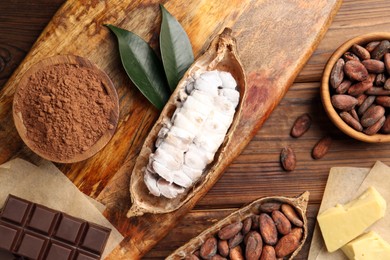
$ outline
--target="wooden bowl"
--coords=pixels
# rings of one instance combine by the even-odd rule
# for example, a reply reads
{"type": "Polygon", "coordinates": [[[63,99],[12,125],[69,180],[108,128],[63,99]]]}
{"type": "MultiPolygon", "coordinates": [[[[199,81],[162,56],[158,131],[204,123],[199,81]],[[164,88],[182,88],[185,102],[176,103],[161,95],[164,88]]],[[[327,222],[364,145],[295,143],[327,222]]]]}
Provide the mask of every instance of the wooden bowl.
{"type": "Polygon", "coordinates": [[[377,33],[372,33],[359,36],[351,39],[346,42],[339,47],[333,54],[328,61],[325,68],[322,79],[321,90],[321,97],[323,105],[327,114],[333,123],[343,132],[349,136],[355,139],[365,142],[373,143],[386,142],[390,142],[390,134],[384,134],[366,135],[365,133],[357,131],[344,122],[340,117],[335,109],[331,103],[330,89],[329,82],[330,74],[333,67],[339,58],[346,52],[350,49],[353,44],[364,45],[372,41],[383,40],[390,40],[390,33],[386,32],[379,32],[377,33]]]}
{"type": "MultiPolygon", "coordinates": [[[[78,56],[70,55],[60,55],[47,58],[35,64],[28,69],[21,78],[15,93],[13,104],[13,117],[16,128],[20,136],[26,145],[34,152],[40,156],[48,160],[61,163],[72,163],[84,160],[94,155],[106,145],[112,137],[116,129],[119,116],[119,103],[117,93],[115,88],[109,77],[100,69],[87,59],[78,56]],[[79,68],[84,68],[83,73],[79,78],[88,82],[87,78],[92,74],[96,78],[100,81],[100,87],[103,89],[104,97],[110,99],[112,103],[107,113],[107,123],[108,127],[101,131],[100,137],[95,137],[96,141],[84,150],[63,158],[59,158],[56,153],[50,153],[37,147],[39,143],[28,137],[28,130],[24,122],[21,107],[25,108],[24,98],[31,90],[29,85],[32,76],[39,72],[50,69],[53,66],[63,64],[76,68],[76,73],[79,68]]],[[[43,91],[38,95],[50,95],[43,91]]],[[[85,110],[80,110],[80,114],[86,113],[85,110]]],[[[86,100],[87,104],[91,104],[89,99],[86,100]]],[[[54,86],[58,89],[60,86],[54,86]]],[[[70,102],[72,106],[75,103],[70,102]]],[[[56,109],[56,106],[52,106],[56,109]]]]}

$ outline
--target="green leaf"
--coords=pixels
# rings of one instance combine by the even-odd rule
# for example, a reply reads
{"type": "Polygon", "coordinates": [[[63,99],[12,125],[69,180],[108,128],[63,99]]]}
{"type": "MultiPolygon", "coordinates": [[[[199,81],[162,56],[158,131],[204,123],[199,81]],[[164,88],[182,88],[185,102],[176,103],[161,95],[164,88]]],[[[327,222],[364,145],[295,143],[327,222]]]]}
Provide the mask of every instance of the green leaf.
{"type": "Polygon", "coordinates": [[[167,86],[166,80],[161,62],[150,46],[141,38],[137,35],[129,31],[110,25],[105,25],[117,36],[121,60],[124,68],[128,76],[145,97],[157,108],[161,110],[167,102],[170,94],[169,89],[167,86]]]}
{"type": "Polygon", "coordinates": [[[194,62],[194,58],[191,44],[186,33],[178,21],[160,4],[161,9],[162,13],[162,19],[160,35],[160,49],[166,77],[167,77],[168,83],[172,93],[176,87],[178,83],[192,63],[194,62]]]}

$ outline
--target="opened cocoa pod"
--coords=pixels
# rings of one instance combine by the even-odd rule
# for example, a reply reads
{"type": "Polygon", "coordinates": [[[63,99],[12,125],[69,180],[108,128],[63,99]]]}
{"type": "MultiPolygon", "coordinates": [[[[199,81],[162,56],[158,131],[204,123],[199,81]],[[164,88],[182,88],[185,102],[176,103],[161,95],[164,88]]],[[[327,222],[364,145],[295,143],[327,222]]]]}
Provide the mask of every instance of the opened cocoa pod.
{"type": "Polygon", "coordinates": [[[231,35],[231,30],[227,28],[214,39],[205,53],[197,59],[184,75],[162,111],[158,119],[146,139],[137,159],[131,176],[130,191],[132,204],[127,216],[129,217],[142,215],[146,213],[166,213],[176,210],[196,195],[200,191],[205,193],[219,179],[232,156],[226,148],[237,133],[236,129],[239,120],[246,91],[245,74],[237,54],[235,39],[231,35]]]}
{"type": "Polygon", "coordinates": [[[263,254],[268,255],[273,255],[274,258],[293,259],[301,249],[308,235],[308,230],[306,213],[309,197],[309,192],[307,191],[295,198],[277,196],[261,198],[234,212],[207,229],[184,245],[179,248],[166,258],[170,260],[183,259],[226,259],[239,256],[237,259],[259,259],[263,254]],[[250,229],[245,227],[248,222],[252,222],[250,229]],[[227,241],[227,246],[222,247],[224,241],[227,241]]]}

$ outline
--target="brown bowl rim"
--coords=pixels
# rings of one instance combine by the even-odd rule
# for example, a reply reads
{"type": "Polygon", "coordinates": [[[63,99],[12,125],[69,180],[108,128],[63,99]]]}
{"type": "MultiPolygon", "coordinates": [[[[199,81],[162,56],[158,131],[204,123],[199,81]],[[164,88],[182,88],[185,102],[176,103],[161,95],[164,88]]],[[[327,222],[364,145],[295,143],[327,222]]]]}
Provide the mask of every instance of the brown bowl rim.
{"type": "Polygon", "coordinates": [[[107,74],[95,64],[88,59],[80,56],[68,54],[66,55],[57,55],[44,58],[33,64],[22,74],[16,88],[13,100],[12,111],[14,124],[19,135],[28,148],[32,150],[34,153],[47,160],[59,163],[73,163],[85,160],[93,156],[105,147],[112,138],[117,128],[119,117],[119,100],[116,88],[107,74]],[[26,128],[24,125],[23,120],[15,108],[15,104],[18,92],[22,85],[26,83],[26,79],[33,73],[47,66],[57,65],[58,64],[73,64],[94,70],[101,78],[104,83],[108,93],[113,100],[114,104],[110,117],[110,123],[114,125],[113,129],[108,129],[88,150],[80,154],[76,154],[72,157],[66,158],[62,160],[48,154],[44,153],[39,150],[34,148],[33,143],[35,143],[26,136],[26,128]]]}
{"type": "Polygon", "coordinates": [[[390,40],[390,32],[376,32],[358,36],[351,39],[345,42],[339,47],[336,50],[329,59],[325,67],[322,78],[321,89],[321,99],[325,110],[328,116],[333,123],[338,128],[343,132],[349,136],[355,139],[365,142],[373,143],[386,142],[390,142],[390,134],[381,134],[367,135],[362,132],[357,131],[344,122],[340,117],[336,111],[331,103],[329,87],[329,81],[330,73],[334,65],[339,58],[347,51],[348,51],[353,44],[364,44],[372,41],[379,40],[390,40]]]}

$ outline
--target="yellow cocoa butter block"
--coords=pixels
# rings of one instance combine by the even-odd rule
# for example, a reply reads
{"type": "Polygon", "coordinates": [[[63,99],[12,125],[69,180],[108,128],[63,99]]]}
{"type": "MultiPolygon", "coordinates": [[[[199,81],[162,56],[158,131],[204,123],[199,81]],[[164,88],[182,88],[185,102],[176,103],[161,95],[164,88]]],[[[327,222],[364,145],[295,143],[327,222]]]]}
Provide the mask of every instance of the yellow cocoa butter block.
{"type": "Polygon", "coordinates": [[[371,231],[364,234],[353,240],[344,246],[342,247],[342,251],[347,255],[350,260],[390,260],[390,244],[381,238],[376,232],[371,231]]]}
{"type": "Polygon", "coordinates": [[[384,199],[374,187],[369,187],[364,193],[357,198],[344,205],[337,204],[336,206],[328,209],[321,213],[317,218],[321,231],[323,237],[328,251],[333,252],[361,234],[370,226],[375,222],[384,216],[386,209],[386,202],[384,199]]]}

